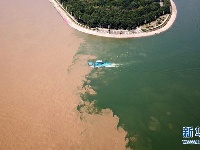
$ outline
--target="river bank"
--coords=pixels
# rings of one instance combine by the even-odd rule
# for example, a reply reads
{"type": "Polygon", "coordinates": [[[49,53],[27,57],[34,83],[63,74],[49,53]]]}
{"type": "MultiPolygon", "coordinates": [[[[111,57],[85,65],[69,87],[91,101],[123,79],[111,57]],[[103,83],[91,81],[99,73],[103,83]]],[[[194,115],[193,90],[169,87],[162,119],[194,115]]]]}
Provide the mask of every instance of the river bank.
{"type": "Polygon", "coordinates": [[[170,0],[171,4],[171,15],[165,20],[166,22],[162,23],[165,25],[162,27],[154,28],[154,30],[147,32],[143,32],[140,27],[139,27],[133,31],[132,32],[127,30],[112,30],[112,32],[111,32],[107,29],[98,28],[98,30],[96,29],[90,29],[83,26],[75,20],[73,16],[72,16],[61,6],[57,0],[49,0],[53,5],[55,8],[65,21],[68,24],[73,28],[77,30],[88,34],[105,37],[118,38],[133,38],[149,36],[155,35],[163,32],[167,30],[172,26],[175,21],[177,14],[177,9],[175,3],[174,4],[173,0],[170,0]]]}

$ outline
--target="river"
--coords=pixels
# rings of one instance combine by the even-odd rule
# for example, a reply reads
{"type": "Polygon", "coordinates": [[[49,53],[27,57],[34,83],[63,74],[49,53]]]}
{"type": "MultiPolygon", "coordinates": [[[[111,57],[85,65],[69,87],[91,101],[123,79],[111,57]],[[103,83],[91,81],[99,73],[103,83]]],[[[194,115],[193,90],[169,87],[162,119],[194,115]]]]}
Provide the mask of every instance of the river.
{"type": "MultiPolygon", "coordinates": [[[[108,60],[121,66],[114,68],[94,69],[90,75],[91,85],[97,93],[97,95],[87,95],[89,101],[96,100],[96,106],[100,109],[105,108],[109,108],[113,110],[114,114],[118,115],[120,119],[120,124],[124,129],[128,131],[128,135],[131,140],[129,144],[133,149],[145,150],[150,149],[154,150],[187,149],[199,149],[199,145],[183,145],[182,140],[184,140],[183,135],[183,127],[196,127],[200,125],[199,107],[200,105],[200,48],[200,15],[199,11],[200,3],[198,0],[187,0],[185,1],[175,0],[178,11],[177,19],[171,28],[167,31],[161,34],[152,37],[131,39],[111,39],[85,35],[86,34],[80,34],[85,38],[86,42],[82,47],[82,51],[79,53],[93,54],[99,59],[108,60]]],[[[188,139],[199,139],[199,137],[194,137],[188,139]]]]}

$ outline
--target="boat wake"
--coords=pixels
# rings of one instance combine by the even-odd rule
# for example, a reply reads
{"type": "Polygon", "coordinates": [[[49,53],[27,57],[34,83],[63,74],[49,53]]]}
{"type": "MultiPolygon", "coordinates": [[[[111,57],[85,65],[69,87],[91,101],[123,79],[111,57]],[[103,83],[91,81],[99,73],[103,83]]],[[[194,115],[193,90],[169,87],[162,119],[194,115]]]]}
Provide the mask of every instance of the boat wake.
{"type": "Polygon", "coordinates": [[[121,64],[111,63],[110,65],[106,66],[104,66],[108,68],[113,67],[119,67],[120,65],[121,64]]]}

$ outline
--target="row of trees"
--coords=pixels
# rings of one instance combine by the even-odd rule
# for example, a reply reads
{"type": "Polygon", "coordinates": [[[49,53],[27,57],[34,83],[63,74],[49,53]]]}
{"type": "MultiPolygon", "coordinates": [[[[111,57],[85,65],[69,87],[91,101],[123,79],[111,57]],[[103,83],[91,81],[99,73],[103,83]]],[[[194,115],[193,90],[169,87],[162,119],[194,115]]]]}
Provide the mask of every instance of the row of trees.
{"type": "Polygon", "coordinates": [[[169,0],[162,0],[163,2],[163,6],[161,7],[159,2],[160,0],[59,0],[59,1],[68,12],[72,14],[77,21],[92,28],[99,27],[115,29],[129,29],[129,30],[137,27],[146,23],[149,23],[155,20],[160,16],[164,14],[169,14],[170,12],[170,7],[171,5],[169,0]]]}

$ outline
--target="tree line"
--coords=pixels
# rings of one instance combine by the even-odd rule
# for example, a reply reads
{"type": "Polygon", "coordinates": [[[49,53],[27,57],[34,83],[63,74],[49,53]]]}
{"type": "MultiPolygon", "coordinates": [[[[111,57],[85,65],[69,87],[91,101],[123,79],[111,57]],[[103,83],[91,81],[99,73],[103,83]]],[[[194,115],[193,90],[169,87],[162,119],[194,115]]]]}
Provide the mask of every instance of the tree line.
{"type": "Polygon", "coordinates": [[[170,12],[170,0],[161,0],[163,2],[163,6],[160,6],[160,0],[60,0],[59,1],[62,5],[78,22],[91,28],[95,28],[102,27],[100,28],[121,29],[128,29],[128,30],[136,28],[136,27],[144,24],[149,23],[155,20],[159,17],[164,14],[169,14],[170,12]]]}

